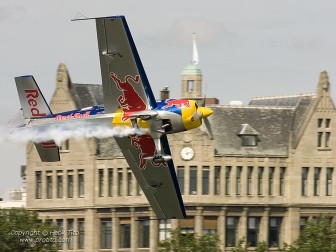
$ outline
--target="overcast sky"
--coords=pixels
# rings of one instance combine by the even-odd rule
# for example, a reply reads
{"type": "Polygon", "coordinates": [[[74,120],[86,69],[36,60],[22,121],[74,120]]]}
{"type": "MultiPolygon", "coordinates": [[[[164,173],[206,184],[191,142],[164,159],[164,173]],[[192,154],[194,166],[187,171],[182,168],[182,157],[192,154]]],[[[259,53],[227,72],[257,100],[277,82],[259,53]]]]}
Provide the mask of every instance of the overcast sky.
{"type": "MultiPolygon", "coordinates": [[[[77,0],[0,0],[0,88],[1,112],[0,124],[4,125],[20,108],[14,80],[14,76],[30,74],[34,75],[47,100],[51,98],[55,85],[55,76],[58,64],[62,62],[67,65],[73,82],[80,83],[101,83],[95,27],[94,21],[71,22],[78,12],[88,17],[119,15],[125,15],[153,90],[157,97],[160,89],[166,85],[170,88],[172,97],[180,97],[180,72],[191,60],[192,46],[191,42],[192,32],[197,33],[200,61],[199,65],[203,74],[203,91],[207,97],[217,97],[223,105],[232,100],[242,100],[246,104],[252,97],[259,96],[280,95],[315,92],[320,71],[327,70],[330,78],[332,94],[335,99],[336,71],[336,0],[285,0],[281,1],[263,0],[209,0],[205,1],[183,0],[158,1],[102,0],[97,1],[77,0]]],[[[25,164],[25,147],[13,144],[1,144],[0,149],[0,197],[5,197],[9,190],[21,187],[20,166],[25,164]]]]}

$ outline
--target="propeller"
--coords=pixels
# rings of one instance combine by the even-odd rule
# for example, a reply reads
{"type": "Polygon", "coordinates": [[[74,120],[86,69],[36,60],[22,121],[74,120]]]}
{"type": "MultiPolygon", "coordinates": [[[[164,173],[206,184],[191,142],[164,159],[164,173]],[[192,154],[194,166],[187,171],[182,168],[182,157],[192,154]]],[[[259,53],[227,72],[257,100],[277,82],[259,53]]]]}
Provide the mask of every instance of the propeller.
{"type": "Polygon", "coordinates": [[[193,118],[194,120],[201,119],[201,122],[204,122],[205,127],[208,133],[211,140],[213,139],[213,136],[210,123],[208,119],[208,115],[209,116],[214,112],[209,108],[205,107],[206,99],[206,95],[204,95],[202,102],[202,106],[200,107],[196,107],[196,112],[193,116],[193,118]]]}

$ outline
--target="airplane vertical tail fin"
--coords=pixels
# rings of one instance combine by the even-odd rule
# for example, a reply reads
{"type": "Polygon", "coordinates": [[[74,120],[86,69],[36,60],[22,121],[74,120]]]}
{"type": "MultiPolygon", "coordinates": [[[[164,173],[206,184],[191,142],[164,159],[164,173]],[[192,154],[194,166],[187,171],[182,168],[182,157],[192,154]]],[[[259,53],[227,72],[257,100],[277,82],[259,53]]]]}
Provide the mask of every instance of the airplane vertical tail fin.
{"type": "Polygon", "coordinates": [[[47,116],[52,115],[52,113],[48,105],[33,76],[21,76],[15,78],[17,88],[19,97],[23,112],[24,117],[28,119],[33,118],[38,118],[47,116]]]}
{"type": "MultiPolygon", "coordinates": [[[[48,105],[33,76],[21,76],[15,78],[15,80],[22,109],[23,115],[26,119],[33,119],[40,118],[52,115],[52,113],[48,105]]],[[[55,162],[60,161],[59,151],[58,147],[53,140],[52,140],[39,143],[35,143],[35,145],[42,162],[55,162]]]]}

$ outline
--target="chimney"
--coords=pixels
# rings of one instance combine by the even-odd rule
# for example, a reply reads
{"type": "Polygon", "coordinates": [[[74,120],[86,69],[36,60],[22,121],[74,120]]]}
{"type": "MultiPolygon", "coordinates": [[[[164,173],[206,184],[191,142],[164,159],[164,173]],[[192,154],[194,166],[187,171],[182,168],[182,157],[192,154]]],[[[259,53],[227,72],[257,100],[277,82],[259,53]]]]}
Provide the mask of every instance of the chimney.
{"type": "Polygon", "coordinates": [[[160,92],[160,99],[163,100],[169,99],[169,95],[170,91],[168,90],[168,86],[165,86],[160,92]]]}

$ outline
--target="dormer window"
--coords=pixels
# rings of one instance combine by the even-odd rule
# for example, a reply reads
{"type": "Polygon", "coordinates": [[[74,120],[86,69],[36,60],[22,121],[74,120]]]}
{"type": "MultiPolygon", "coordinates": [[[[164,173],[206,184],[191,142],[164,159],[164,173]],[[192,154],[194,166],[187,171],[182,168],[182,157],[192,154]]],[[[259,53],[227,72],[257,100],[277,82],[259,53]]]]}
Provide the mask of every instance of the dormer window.
{"type": "Polygon", "coordinates": [[[242,124],[242,128],[239,134],[238,135],[242,140],[242,146],[245,147],[254,147],[258,145],[258,142],[260,142],[259,136],[260,134],[248,124],[242,124]]]}
{"type": "Polygon", "coordinates": [[[242,142],[242,146],[257,146],[258,141],[257,136],[253,135],[243,135],[241,136],[242,142]]]}

